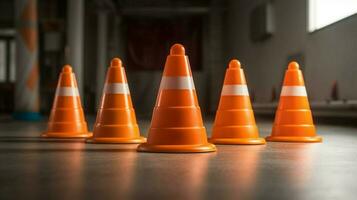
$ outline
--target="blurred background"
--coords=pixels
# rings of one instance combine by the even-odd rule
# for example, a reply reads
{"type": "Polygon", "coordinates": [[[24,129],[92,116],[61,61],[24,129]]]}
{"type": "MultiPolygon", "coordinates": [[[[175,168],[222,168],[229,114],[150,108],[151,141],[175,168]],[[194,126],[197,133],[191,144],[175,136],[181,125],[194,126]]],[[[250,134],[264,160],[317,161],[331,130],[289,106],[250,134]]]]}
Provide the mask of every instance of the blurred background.
{"type": "Polygon", "coordinates": [[[126,69],[134,106],[139,117],[150,117],[155,101],[163,67],[171,45],[175,43],[183,43],[190,61],[202,112],[207,116],[212,116],[217,108],[226,67],[230,59],[235,58],[240,60],[245,71],[256,116],[273,116],[279,97],[284,72],[289,61],[295,60],[299,62],[304,74],[311,105],[316,118],[325,118],[354,120],[357,116],[357,69],[357,15],[357,1],[353,0],[190,0],[14,0],[0,0],[0,115],[26,119],[35,118],[39,114],[47,116],[51,108],[59,73],[64,64],[72,65],[76,74],[78,85],[86,114],[95,115],[102,91],[106,70],[112,57],[121,57],[126,69]]]}

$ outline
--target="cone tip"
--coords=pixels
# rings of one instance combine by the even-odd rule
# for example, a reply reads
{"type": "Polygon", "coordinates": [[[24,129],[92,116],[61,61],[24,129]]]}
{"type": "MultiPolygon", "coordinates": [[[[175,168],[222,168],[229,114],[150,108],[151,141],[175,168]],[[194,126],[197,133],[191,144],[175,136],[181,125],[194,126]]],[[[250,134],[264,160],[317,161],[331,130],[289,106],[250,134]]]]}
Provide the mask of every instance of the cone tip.
{"type": "Polygon", "coordinates": [[[185,55],[185,47],[184,49],[183,45],[179,44],[175,44],[171,47],[170,51],[170,55],[185,55]]]}
{"type": "Polygon", "coordinates": [[[297,62],[293,61],[289,63],[288,68],[288,69],[292,70],[296,70],[299,69],[299,64],[297,62]]]}
{"type": "Polygon", "coordinates": [[[232,59],[234,60],[231,60],[229,64],[229,68],[241,68],[241,64],[240,63],[237,59],[232,59]]]}
{"type": "Polygon", "coordinates": [[[62,72],[65,73],[72,73],[72,67],[71,66],[67,64],[68,65],[64,65],[63,69],[62,67],[62,72]]]}
{"type": "Polygon", "coordinates": [[[122,65],[122,63],[121,59],[117,58],[113,58],[111,62],[111,67],[121,67],[122,65]]]}

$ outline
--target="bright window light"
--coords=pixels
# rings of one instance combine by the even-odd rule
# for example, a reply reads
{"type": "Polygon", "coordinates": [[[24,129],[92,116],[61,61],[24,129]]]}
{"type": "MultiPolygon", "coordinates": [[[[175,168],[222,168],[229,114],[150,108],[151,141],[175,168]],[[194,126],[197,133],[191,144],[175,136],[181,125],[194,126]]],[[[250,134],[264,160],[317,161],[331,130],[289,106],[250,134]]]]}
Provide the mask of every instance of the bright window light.
{"type": "Polygon", "coordinates": [[[309,20],[308,24],[309,32],[313,32],[314,31],[322,28],[340,20],[357,13],[357,0],[309,0],[309,20]]]}

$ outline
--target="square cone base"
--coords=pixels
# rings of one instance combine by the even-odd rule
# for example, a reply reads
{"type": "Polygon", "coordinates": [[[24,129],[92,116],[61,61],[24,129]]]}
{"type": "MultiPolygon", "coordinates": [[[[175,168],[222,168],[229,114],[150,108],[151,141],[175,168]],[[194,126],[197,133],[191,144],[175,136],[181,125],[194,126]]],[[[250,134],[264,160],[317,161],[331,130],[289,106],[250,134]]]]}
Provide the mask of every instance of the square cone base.
{"type": "Polygon", "coordinates": [[[266,144],[266,142],[264,138],[211,138],[210,137],[209,142],[216,144],[225,145],[261,145],[266,144]]]}
{"type": "Polygon", "coordinates": [[[203,153],[214,152],[217,150],[216,149],[215,145],[209,143],[200,145],[153,145],[146,143],[144,143],[139,145],[137,150],[140,152],[166,153],[203,153]]]}
{"type": "Polygon", "coordinates": [[[62,139],[69,138],[67,139],[80,138],[88,138],[92,137],[93,134],[91,132],[79,133],[69,133],[53,132],[46,132],[42,134],[41,137],[46,138],[57,138],[62,139]]]}
{"type": "Polygon", "coordinates": [[[145,137],[131,138],[111,138],[107,137],[109,138],[90,138],[86,140],[87,143],[91,143],[108,144],[138,144],[146,142],[146,138],[145,137]]]}
{"type": "Polygon", "coordinates": [[[278,136],[269,136],[265,138],[267,139],[266,140],[270,142],[288,142],[305,143],[315,143],[322,142],[322,138],[321,136],[305,137],[296,137],[278,136]]]}

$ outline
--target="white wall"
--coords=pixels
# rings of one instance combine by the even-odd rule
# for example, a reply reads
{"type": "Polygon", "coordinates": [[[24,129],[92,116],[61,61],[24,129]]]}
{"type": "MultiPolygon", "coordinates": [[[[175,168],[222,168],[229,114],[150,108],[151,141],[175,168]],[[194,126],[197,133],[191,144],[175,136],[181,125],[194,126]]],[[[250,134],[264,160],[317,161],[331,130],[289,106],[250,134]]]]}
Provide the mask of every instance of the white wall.
{"type": "Polygon", "coordinates": [[[267,102],[271,100],[272,87],[276,87],[278,95],[280,92],[282,79],[287,63],[288,56],[300,52],[304,54],[305,65],[303,66],[304,70],[305,80],[310,99],[314,101],[318,101],[330,99],[331,88],[334,80],[338,81],[340,97],[343,99],[357,99],[357,81],[356,77],[357,73],[357,17],[356,15],[312,33],[307,33],[307,2],[304,0],[277,0],[273,1],[275,16],[275,32],[273,37],[261,43],[252,43],[249,37],[249,18],[251,10],[257,5],[266,0],[243,0],[239,1],[235,0],[229,0],[228,13],[225,26],[227,35],[225,45],[227,48],[227,59],[235,57],[240,60],[246,73],[248,84],[250,91],[254,91],[256,102],[267,102]]]}

